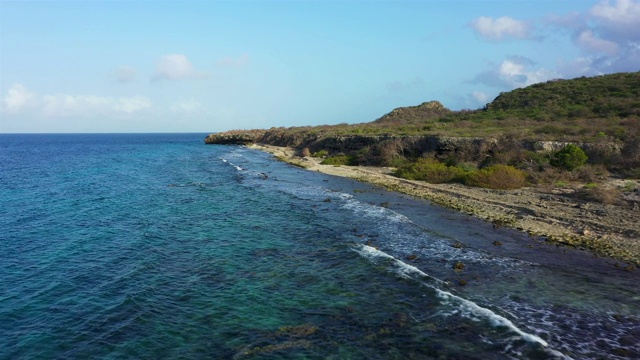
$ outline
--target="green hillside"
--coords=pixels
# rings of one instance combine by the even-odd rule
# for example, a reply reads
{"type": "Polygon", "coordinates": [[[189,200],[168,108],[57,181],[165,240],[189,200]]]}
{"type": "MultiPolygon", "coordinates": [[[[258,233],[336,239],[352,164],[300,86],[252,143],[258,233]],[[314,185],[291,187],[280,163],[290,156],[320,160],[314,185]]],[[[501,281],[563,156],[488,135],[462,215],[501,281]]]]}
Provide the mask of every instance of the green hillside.
{"type": "Polygon", "coordinates": [[[352,125],[351,130],[355,133],[387,133],[401,135],[429,135],[478,137],[497,136],[507,133],[516,134],[520,137],[538,140],[548,140],[590,142],[598,138],[607,137],[624,142],[631,131],[637,131],[640,126],[640,72],[577,78],[570,80],[554,80],[507,92],[501,94],[484,108],[471,111],[451,111],[432,101],[418,106],[399,108],[371,123],[352,125]]]}
{"type": "MultiPolygon", "coordinates": [[[[604,75],[588,78],[584,77],[568,80],[554,80],[503,93],[483,108],[475,110],[451,111],[437,101],[429,101],[416,106],[398,108],[370,123],[280,128],[260,130],[250,134],[245,131],[214,135],[206,140],[211,143],[246,142],[260,142],[273,145],[294,147],[301,151],[339,156],[348,164],[399,166],[424,158],[433,158],[441,162],[481,168],[496,164],[504,164],[527,170],[532,177],[546,175],[549,168],[562,168],[553,164],[554,153],[569,143],[577,144],[585,152],[588,159],[587,165],[594,166],[592,174],[603,174],[603,169],[628,176],[640,177],[640,72],[604,75]]],[[[582,177],[588,182],[596,177],[590,175],[582,177]]]]}
{"type": "Polygon", "coordinates": [[[640,115],[640,73],[619,73],[588,78],[584,77],[568,80],[554,80],[501,94],[491,103],[487,107],[486,111],[509,111],[519,115],[542,120],[550,120],[554,117],[571,118],[627,117],[633,115],[640,115]]]}

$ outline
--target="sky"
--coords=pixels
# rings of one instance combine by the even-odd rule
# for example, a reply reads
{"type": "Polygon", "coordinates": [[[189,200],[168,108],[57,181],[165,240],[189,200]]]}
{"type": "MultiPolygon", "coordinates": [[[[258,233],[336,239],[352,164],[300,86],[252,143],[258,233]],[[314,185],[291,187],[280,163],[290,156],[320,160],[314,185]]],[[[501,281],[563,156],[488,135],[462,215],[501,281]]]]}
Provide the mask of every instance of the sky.
{"type": "Polygon", "coordinates": [[[0,133],[219,132],[224,130],[370,122],[396,108],[436,100],[452,110],[481,108],[502,92],[544,81],[640,70],[640,0],[545,0],[347,1],[12,1],[0,0],[0,133]]]}

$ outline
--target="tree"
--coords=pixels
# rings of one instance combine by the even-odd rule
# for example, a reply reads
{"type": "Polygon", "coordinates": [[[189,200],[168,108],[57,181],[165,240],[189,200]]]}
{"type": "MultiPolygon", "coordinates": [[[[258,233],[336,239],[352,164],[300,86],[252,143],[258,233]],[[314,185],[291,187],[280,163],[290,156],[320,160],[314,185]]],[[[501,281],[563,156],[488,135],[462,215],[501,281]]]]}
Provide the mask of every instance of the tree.
{"type": "Polygon", "coordinates": [[[551,157],[550,162],[551,166],[562,168],[566,170],[571,171],[585,164],[588,159],[588,157],[581,148],[573,144],[569,144],[560,150],[551,157]]]}

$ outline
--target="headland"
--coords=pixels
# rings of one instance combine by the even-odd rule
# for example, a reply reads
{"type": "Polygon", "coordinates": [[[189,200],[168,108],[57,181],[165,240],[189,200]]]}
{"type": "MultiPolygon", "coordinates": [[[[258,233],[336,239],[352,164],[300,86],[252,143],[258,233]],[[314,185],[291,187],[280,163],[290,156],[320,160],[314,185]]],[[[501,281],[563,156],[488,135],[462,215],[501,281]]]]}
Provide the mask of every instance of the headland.
{"type": "Polygon", "coordinates": [[[310,170],[376,184],[391,190],[407,194],[490,221],[496,226],[511,227],[561,245],[590,250],[596,256],[606,256],[621,262],[618,266],[631,271],[640,265],[640,121],[640,71],[566,80],[555,80],[504,93],[480,110],[451,111],[437,101],[396,109],[370,123],[227,131],[209,135],[204,143],[246,145],[272,153],[279,159],[310,170]]]}

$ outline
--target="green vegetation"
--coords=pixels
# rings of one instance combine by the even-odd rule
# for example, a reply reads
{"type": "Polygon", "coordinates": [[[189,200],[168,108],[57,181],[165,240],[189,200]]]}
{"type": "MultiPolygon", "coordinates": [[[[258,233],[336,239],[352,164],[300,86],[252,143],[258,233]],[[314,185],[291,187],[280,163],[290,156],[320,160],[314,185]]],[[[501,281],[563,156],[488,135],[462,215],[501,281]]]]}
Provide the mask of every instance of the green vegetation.
{"type": "MultiPolygon", "coordinates": [[[[245,143],[247,134],[257,142],[280,146],[295,147],[300,153],[325,158],[322,164],[347,165],[391,166],[397,168],[396,175],[401,177],[438,183],[445,182],[462,182],[469,185],[500,189],[512,189],[531,184],[539,186],[560,186],[574,189],[576,184],[599,183],[610,174],[632,178],[640,178],[640,71],[566,80],[554,80],[503,93],[483,108],[474,110],[451,111],[436,101],[396,109],[370,123],[278,128],[264,130],[242,131],[237,141],[245,143]],[[563,143],[569,144],[558,150],[563,143]]],[[[582,190],[585,196],[608,201],[611,193],[598,186],[582,190]]],[[[234,131],[227,143],[232,142],[234,131]]]]}
{"type": "Polygon", "coordinates": [[[517,189],[527,185],[527,175],[525,172],[508,165],[493,165],[480,170],[466,170],[461,166],[450,166],[433,159],[420,158],[415,162],[407,164],[397,169],[394,173],[396,176],[408,179],[425,181],[431,183],[439,183],[462,182],[467,185],[472,186],[494,189],[517,189]]]}
{"type": "Polygon", "coordinates": [[[527,185],[527,176],[525,172],[508,165],[494,165],[468,174],[465,178],[465,184],[472,186],[494,189],[504,189],[502,190],[517,189],[527,185]]]}
{"type": "Polygon", "coordinates": [[[588,157],[582,149],[577,146],[573,144],[569,144],[561,150],[557,152],[551,157],[550,162],[551,165],[557,167],[570,171],[574,170],[579,167],[585,164],[588,159],[588,157]]]}
{"type": "Polygon", "coordinates": [[[357,160],[354,156],[348,155],[340,155],[336,156],[328,157],[321,162],[321,164],[328,165],[333,165],[338,166],[345,165],[349,165],[353,166],[358,165],[357,160]]]}
{"type": "Polygon", "coordinates": [[[414,180],[420,180],[432,183],[444,183],[462,181],[466,173],[462,168],[455,166],[449,166],[434,159],[420,158],[416,162],[407,164],[397,169],[394,174],[399,177],[414,180]]]}
{"type": "Polygon", "coordinates": [[[321,150],[312,154],[313,157],[317,157],[319,158],[326,157],[328,155],[328,151],[326,150],[321,150]]]}
{"type": "Polygon", "coordinates": [[[517,132],[519,136],[545,140],[580,142],[590,142],[597,138],[609,137],[615,140],[625,141],[629,128],[640,128],[640,72],[615,74],[568,80],[554,80],[500,94],[494,101],[477,110],[450,111],[437,101],[426,102],[420,105],[398,108],[370,123],[327,126],[288,128],[286,132],[301,137],[318,137],[348,135],[372,136],[381,135],[410,136],[429,135],[465,137],[496,137],[502,134],[517,132]]]}
{"type": "Polygon", "coordinates": [[[593,189],[599,186],[597,185],[599,184],[592,182],[585,184],[583,188],[586,189],[593,189]]]}

